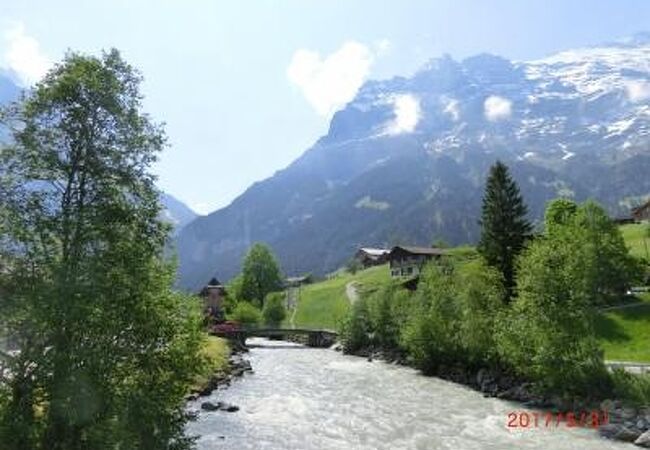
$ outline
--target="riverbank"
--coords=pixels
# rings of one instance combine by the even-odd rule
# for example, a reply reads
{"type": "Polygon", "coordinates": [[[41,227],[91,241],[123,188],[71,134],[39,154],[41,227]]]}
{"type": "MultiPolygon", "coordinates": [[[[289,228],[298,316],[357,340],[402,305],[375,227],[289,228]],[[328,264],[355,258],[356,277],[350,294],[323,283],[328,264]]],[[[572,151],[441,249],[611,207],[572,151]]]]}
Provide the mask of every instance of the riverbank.
{"type": "Polygon", "coordinates": [[[195,400],[201,397],[209,396],[212,392],[222,386],[227,386],[235,378],[241,377],[245,372],[252,372],[252,368],[249,362],[243,358],[242,354],[248,351],[245,347],[240,346],[221,338],[209,336],[202,351],[206,362],[203,372],[195,381],[188,391],[190,391],[186,399],[189,401],[195,400]]]}
{"type": "MultiPolygon", "coordinates": [[[[550,413],[557,417],[561,414],[566,419],[570,413],[578,422],[580,418],[593,412],[600,412],[599,417],[585,420],[585,426],[596,428],[603,438],[634,444],[643,448],[650,448],[650,406],[634,406],[621,400],[611,399],[600,401],[589,399],[564,399],[560,397],[545,396],[535,393],[533,383],[520,379],[506,372],[485,367],[473,370],[458,365],[454,366],[441,366],[436,372],[424,375],[438,378],[471,388],[482,393],[484,397],[496,398],[520,403],[523,407],[537,409],[550,413]]],[[[344,354],[365,358],[369,361],[377,360],[386,363],[415,367],[406,355],[396,351],[385,351],[374,348],[362,348],[357,351],[344,354]]],[[[340,351],[341,347],[337,345],[336,350],[340,351]]]]}

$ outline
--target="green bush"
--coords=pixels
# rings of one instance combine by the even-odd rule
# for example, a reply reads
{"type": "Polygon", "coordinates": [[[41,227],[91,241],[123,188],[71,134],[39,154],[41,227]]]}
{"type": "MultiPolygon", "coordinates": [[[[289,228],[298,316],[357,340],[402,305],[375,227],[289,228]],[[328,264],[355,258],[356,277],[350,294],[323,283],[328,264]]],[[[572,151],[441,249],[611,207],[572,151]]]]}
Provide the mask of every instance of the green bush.
{"type": "Polygon", "coordinates": [[[505,308],[502,299],[506,296],[501,274],[495,269],[487,265],[484,260],[480,258],[458,267],[456,274],[457,298],[459,313],[459,342],[468,363],[472,365],[482,365],[495,362],[497,357],[495,335],[498,317],[505,308]]]}
{"type": "Polygon", "coordinates": [[[408,291],[394,284],[390,284],[369,295],[367,299],[369,328],[371,335],[373,344],[384,349],[389,350],[398,348],[400,344],[401,327],[408,319],[411,301],[408,291]]]}
{"type": "Polygon", "coordinates": [[[615,369],[611,375],[614,393],[614,397],[620,399],[628,401],[638,406],[650,405],[650,375],[637,375],[626,372],[624,369],[615,369]]]}
{"type": "Polygon", "coordinates": [[[265,324],[272,326],[279,326],[286,317],[286,310],[284,305],[285,301],[285,297],[284,293],[276,292],[276,293],[267,294],[262,311],[262,314],[265,324]]]}
{"type": "Polygon", "coordinates": [[[567,233],[554,232],[552,236],[536,239],[522,255],[519,261],[517,287],[518,296],[510,309],[501,318],[497,342],[501,357],[522,375],[536,382],[541,390],[548,393],[574,395],[588,395],[594,393],[606,377],[601,351],[597,344],[593,326],[594,312],[588,284],[584,279],[584,245],[579,241],[567,242],[567,233]]]}
{"type": "Polygon", "coordinates": [[[339,328],[339,336],[345,353],[353,353],[369,345],[370,343],[369,331],[370,331],[369,325],[368,308],[365,299],[361,298],[352,305],[348,313],[343,320],[339,328]]]}
{"type": "Polygon", "coordinates": [[[250,326],[254,327],[259,325],[262,321],[262,315],[259,309],[250,303],[245,301],[240,301],[235,308],[232,314],[231,313],[230,319],[238,322],[245,326],[250,326]]]}
{"type": "Polygon", "coordinates": [[[403,336],[404,345],[418,367],[426,373],[436,373],[440,366],[456,362],[461,355],[458,337],[460,313],[456,299],[456,288],[454,276],[450,273],[444,273],[434,265],[428,265],[422,274],[414,300],[414,305],[411,316],[404,329],[403,336]]]}

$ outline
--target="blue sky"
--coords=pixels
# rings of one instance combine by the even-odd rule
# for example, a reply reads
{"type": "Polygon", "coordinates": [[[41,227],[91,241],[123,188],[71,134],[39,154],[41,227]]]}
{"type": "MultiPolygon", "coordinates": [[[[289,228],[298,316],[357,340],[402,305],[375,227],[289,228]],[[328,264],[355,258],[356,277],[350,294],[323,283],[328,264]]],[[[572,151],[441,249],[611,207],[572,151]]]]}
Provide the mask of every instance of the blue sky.
{"type": "Polygon", "coordinates": [[[303,153],[326,130],[332,113],[350,99],[364,80],[411,74],[428,59],[448,53],[457,59],[485,51],[518,60],[534,59],[564,49],[600,43],[640,31],[650,31],[650,1],[644,0],[493,0],[432,0],[428,1],[336,0],[233,0],[229,1],[159,0],[72,1],[0,0],[0,66],[14,69],[27,85],[35,80],[68,49],[93,53],[114,46],[144,74],[145,109],[157,120],[165,122],[171,144],[155,168],[161,187],[203,214],[226,205],[254,182],[268,177],[303,153]]]}

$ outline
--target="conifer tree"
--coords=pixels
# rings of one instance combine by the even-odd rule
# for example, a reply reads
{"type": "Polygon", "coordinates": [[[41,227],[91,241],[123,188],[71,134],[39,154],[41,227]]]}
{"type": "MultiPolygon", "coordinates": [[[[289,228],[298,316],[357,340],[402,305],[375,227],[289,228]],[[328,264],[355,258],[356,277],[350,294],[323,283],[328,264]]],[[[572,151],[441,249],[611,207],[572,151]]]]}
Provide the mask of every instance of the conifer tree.
{"type": "Polygon", "coordinates": [[[502,273],[506,291],[506,301],[512,297],[515,280],[515,262],[533,228],[526,218],[527,209],[516,183],[512,178],[506,165],[498,160],[490,169],[483,200],[482,213],[480,221],[481,233],[478,250],[488,263],[498,269],[502,273]]]}

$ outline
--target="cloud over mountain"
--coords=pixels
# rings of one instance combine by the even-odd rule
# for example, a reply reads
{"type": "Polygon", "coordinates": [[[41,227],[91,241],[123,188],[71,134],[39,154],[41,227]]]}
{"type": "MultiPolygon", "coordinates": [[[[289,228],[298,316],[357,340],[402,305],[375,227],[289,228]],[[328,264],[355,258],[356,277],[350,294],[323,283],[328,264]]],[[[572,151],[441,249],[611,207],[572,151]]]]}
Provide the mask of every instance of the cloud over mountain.
{"type": "Polygon", "coordinates": [[[347,41],[339,49],[330,54],[323,57],[316,51],[305,49],[300,49],[295,52],[287,69],[287,76],[291,82],[297,86],[317,113],[329,118],[333,113],[352,99],[367,77],[374,57],[371,51],[367,46],[355,41],[347,41]]]}
{"type": "MultiPolygon", "coordinates": [[[[458,61],[448,56],[434,59],[411,76],[368,81],[358,88],[371,58],[366,49],[351,48],[323,58],[316,54],[296,55],[293,77],[311,90],[327,79],[342,80],[330,73],[346,58],[362,61],[344,95],[327,94],[339,102],[353,94],[349,102],[334,113],[327,133],[287,168],[252,186],[227,207],[192,221],[177,237],[180,285],[196,289],[216,272],[223,280],[235,275],[250,242],[263,241],[272,246],[287,274],[311,273],[324,274],[344,264],[358,246],[388,246],[395,244],[429,245],[435,237],[453,244],[475,243],[486,172],[497,158],[507,163],[520,186],[533,220],[541,221],[546,202],[561,195],[581,201],[591,197],[606,206],[613,217],[629,213],[629,207],[650,195],[650,100],[646,83],[650,78],[650,41],[577,49],[535,61],[517,62],[486,53],[458,61]]],[[[322,111],[332,112],[335,103],[320,97],[328,90],[312,93],[322,111]]]]}

